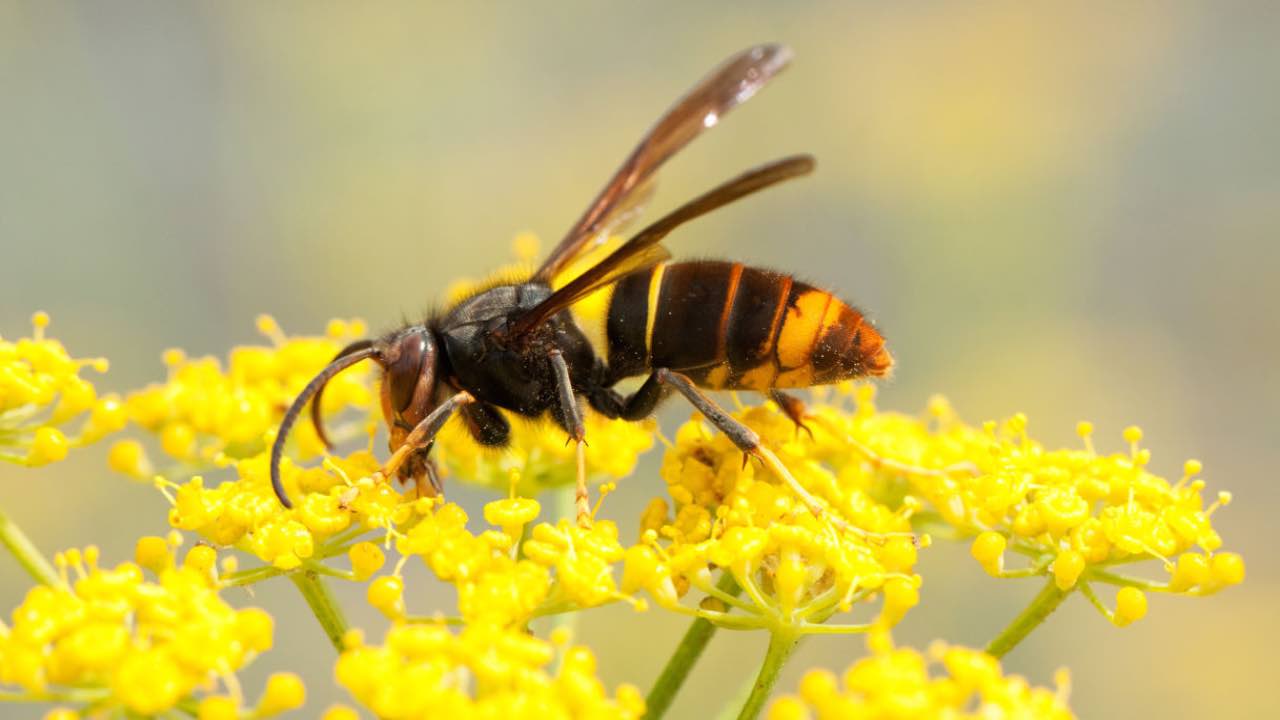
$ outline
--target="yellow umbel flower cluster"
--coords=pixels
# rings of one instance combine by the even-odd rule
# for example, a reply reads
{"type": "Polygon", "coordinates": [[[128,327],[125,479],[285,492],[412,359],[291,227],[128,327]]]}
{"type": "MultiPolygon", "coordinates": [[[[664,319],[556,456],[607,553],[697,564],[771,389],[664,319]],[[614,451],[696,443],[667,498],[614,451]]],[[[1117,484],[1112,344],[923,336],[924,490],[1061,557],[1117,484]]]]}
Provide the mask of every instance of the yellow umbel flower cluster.
{"type": "Polygon", "coordinates": [[[1204,596],[1244,580],[1244,562],[1236,553],[1219,552],[1223,541],[1210,523],[1213,512],[1230,501],[1230,493],[1220,493],[1215,503],[1205,507],[1200,462],[1187,461],[1182,479],[1174,484],[1148,470],[1150,451],[1140,448],[1141,430],[1132,426],[1122,433],[1131,447],[1127,453],[1100,454],[1093,448],[1091,423],[1079,424],[1083,448],[1049,450],[1027,435],[1027,418],[1022,415],[976,427],[962,423],[944,399],[934,398],[923,418],[876,411],[870,387],[847,389],[857,400],[856,411],[826,404],[816,407],[810,420],[816,446],[827,446],[826,459],[841,470],[841,479],[857,478],[875,496],[893,504],[918,500],[924,506],[915,519],[943,526],[950,535],[973,539],[972,554],[989,573],[998,577],[1051,576],[1061,592],[1079,587],[1111,620],[1122,625],[1142,617],[1146,609],[1145,590],[1204,596]],[[1119,575],[1115,567],[1153,559],[1160,561],[1169,575],[1164,583],[1119,575]],[[1089,586],[1090,580],[1123,587],[1116,612],[1104,608],[1089,586]],[[1009,550],[1029,559],[1025,567],[1005,568],[1004,557],[1009,550]]]}
{"type": "Polygon", "coordinates": [[[269,455],[266,451],[237,463],[238,478],[205,488],[204,478],[197,476],[180,485],[159,484],[173,503],[168,519],[174,528],[196,532],[210,542],[243,550],[280,570],[292,570],[313,558],[321,559],[346,552],[344,542],[372,529],[388,530],[412,517],[412,496],[399,493],[388,483],[373,482],[371,476],[380,468],[377,460],[369,451],[358,451],[345,457],[331,457],[321,466],[303,469],[286,460],[281,469],[282,480],[298,502],[293,509],[284,509],[270,487],[269,455]]]}
{"type": "MultiPolygon", "coordinates": [[[[397,550],[405,557],[419,556],[437,577],[456,586],[458,594],[458,609],[464,621],[489,623],[502,626],[521,624],[531,617],[548,595],[551,579],[546,569],[527,559],[516,559],[514,550],[523,526],[537,515],[538,504],[531,501],[520,517],[502,517],[507,527],[505,531],[489,530],[475,535],[467,529],[467,513],[460,507],[450,502],[431,509],[396,542],[397,550]]],[[[392,618],[402,617],[404,610],[401,598],[403,587],[397,575],[378,579],[370,586],[369,599],[373,605],[392,618]]]]}
{"type": "Polygon", "coordinates": [[[90,443],[122,428],[128,419],[121,399],[114,395],[99,396],[93,384],[79,375],[88,366],[101,373],[108,369],[107,359],[73,359],[59,341],[44,336],[50,320],[47,314],[38,311],[32,318],[32,337],[9,341],[0,336],[0,460],[31,466],[43,465],[64,459],[71,447],[90,443]],[[80,420],[79,430],[68,435],[67,424],[80,420]]]}
{"type": "Polygon", "coordinates": [[[871,655],[851,665],[840,680],[828,670],[811,670],[800,681],[799,694],[778,699],[769,710],[768,720],[864,720],[900,718],[974,718],[1034,718],[1038,720],[1065,720],[1074,717],[1067,704],[1069,680],[1064,670],[1057,675],[1057,690],[1030,686],[1023,677],[1003,675],[999,661],[983,652],[937,644],[925,655],[909,648],[894,648],[882,641],[876,641],[871,655]]]}
{"type": "Polygon", "coordinates": [[[673,513],[662,498],[653,501],[642,516],[643,543],[628,550],[622,589],[627,593],[643,588],[663,608],[695,614],[726,626],[784,628],[792,632],[864,631],[869,625],[838,626],[822,624],[836,612],[849,610],[855,602],[883,597],[878,625],[894,625],[918,602],[919,577],[913,574],[919,540],[910,530],[910,502],[895,510],[875,500],[864,491],[865,478],[827,460],[847,447],[831,435],[800,433],[790,419],[771,404],[742,409],[734,415],[757,432],[799,483],[827,508],[819,518],[767,467],[745,459],[727,437],[713,432],[697,417],[679,429],[672,449],[665,455],[662,472],[675,505],[673,513]],[[744,595],[739,599],[713,584],[712,571],[718,567],[728,571],[744,595]],[[692,586],[711,599],[695,611],[680,604],[680,596],[692,586]],[[729,615],[724,606],[745,612],[729,615]]]}
{"type": "Polygon", "coordinates": [[[1147,470],[1151,452],[1139,447],[1142,431],[1134,426],[1123,431],[1131,452],[1102,455],[1093,450],[1090,424],[1081,422],[1079,430],[1086,443],[1083,449],[1047,450],[1027,437],[1025,417],[1016,416],[995,429],[988,427],[990,455],[977,476],[957,478],[954,487],[936,477],[917,483],[924,495],[940,492],[961,496],[957,514],[947,518],[958,526],[987,528],[974,539],[973,555],[996,577],[1048,571],[1061,592],[1077,587],[1118,626],[1140,619],[1147,612],[1143,590],[1203,596],[1244,581],[1244,562],[1238,554],[1219,551],[1223,542],[1210,521],[1215,510],[1231,501],[1229,493],[1220,493],[1217,500],[1206,508],[1202,495],[1206,483],[1196,477],[1202,469],[1198,461],[1185,462],[1183,479],[1173,484],[1147,470]],[[1117,574],[1117,566],[1158,559],[1169,575],[1164,583],[1117,574]],[[1105,608],[1089,586],[1090,580],[1120,586],[1115,612],[1105,608]],[[1026,556],[1031,564],[1025,569],[1006,570],[1003,560],[1006,548],[1026,556]]]}
{"type": "MultiPolygon", "coordinates": [[[[587,608],[626,598],[618,589],[613,569],[623,558],[625,550],[618,540],[616,524],[604,520],[587,527],[581,527],[568,520],[532,526],[527,539],[520,545],[524,527],[536,518],[541,508],[535,500],[512,498],[486,504],[485,519],[497,528],[474,534],[466,528],[467,514],[456,504],[441,504],[428,511],[397,540],[396,547],[404,557],[417,556],[441,579],[457,586],[458,609],[464,622],[520,628],[535,616],[587,608]]],[[[398,575],[380,577],[369,586],[369,602],[393,619],[404,618],[403,584],[398,575]]],[[[415,505],[418,510],[429,507],[424,500],[415,505]]]]}
{"type": "MultiPolygon", "coordinates": [[[[132,715],[154,715],[197,700],[196,693],[205,697],[201,704],[234,712],[209,717],[238,717],[245,702],[233,674],[272,646],[273,619],[259,609],[234,609],[218,596],[214,551],[206,546],[195,546],[179,564],[175,560],[176,542],[150,536],[139,541],[135,560],[109,569],[100,566],[98,549],[70,550],[57,556],[61,582],[33,587],[12,614],[12,624],[0,630],[0,681],[37,700],[77,703],[86,712],[105,713],[118,708],[132,715]],[[155,577],[148,580],[144,567],[155,577]]],[[[294,675],[283,675],[273,680],[256,709],[259,717],[297,708],[302,702],[301,684],[294,675]]]]}
{"type": "MultiPolygon", "coordinates": [[[[258,318],[258,329],[272,342],[272,346],[242,346],[232,349],[225,366],[212,356],[192,359],[179,350],[168,350],[163,357],[169,371],[168,381],[131,393],[125,401],[130,420],[158,437],[165,454],[187,466],[205,467],[258,454],[267,446],[284,412],[305,385],[322,369],[347,342],[364,336],[366,329],[362,321],[331,320],[322,337],[286,337],[274,319],[265,315],[258,318]]],[[[349,407],[369,411],[374,401],[368,385],[368,367],[361,365],[339,375],[327,386],[321,411],[328,418],[349,407]]],[[[125,441],[112,450],[112,467],[147,480],[150,466],[135,441],[125,441]]],[[[298,447],[304,456],[317,454],[325,449],[309,423],[298,423],[298,447]]]]}
{"type": "Polygon", "coordinates": [[[554,674],[547,669],[557,656],[556,646],[518,629],[504,629],[481,623],[466,627],[458,634],[438,625],[395,625],[389,630],[383,646],[364,645],[358,633],[349,634],[347,648],[336,663],[336,680],[377,717],[389,720],[411,720],[419,718],[500,718],[507,720],[562,718],[628,719],[643,716],[644,702],[637,688],[622,684],[611,697],[596,675],[594,655],[585,646],[563,649],[558,670],[554,674]]]}

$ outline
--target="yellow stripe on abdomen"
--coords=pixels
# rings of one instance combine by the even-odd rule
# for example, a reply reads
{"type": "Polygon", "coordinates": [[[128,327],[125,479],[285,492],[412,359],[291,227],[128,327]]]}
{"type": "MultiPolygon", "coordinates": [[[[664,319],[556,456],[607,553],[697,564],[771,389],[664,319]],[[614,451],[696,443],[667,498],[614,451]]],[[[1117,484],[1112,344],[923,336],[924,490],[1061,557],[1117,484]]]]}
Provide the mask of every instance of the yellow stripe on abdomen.
{"type": "Polygon", "coordinates": [[[659,308],[662,280],[666,265],[662,263],[653,268],[650,276],[648,292],[645,339],[646,343],[646,353],[651,355],[653,344],[653,333],[659,308]]]}
{"type": "Polygon", "coordinates": [[[823,322],[833,298],[831,294],[814,288],[799,295],[787,310],[777,339],[776,348],[777,357],[780,365],[783,369],[796,368],[808,364],[812,349],[823,326],[823,322]]]}

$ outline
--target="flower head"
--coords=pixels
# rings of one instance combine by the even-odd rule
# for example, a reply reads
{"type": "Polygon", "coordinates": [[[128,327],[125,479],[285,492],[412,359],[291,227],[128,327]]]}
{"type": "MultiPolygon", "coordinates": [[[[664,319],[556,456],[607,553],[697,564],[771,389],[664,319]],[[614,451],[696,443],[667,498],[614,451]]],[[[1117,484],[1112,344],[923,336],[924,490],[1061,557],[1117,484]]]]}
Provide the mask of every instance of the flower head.
{"type": "MultiPolygon", "coordinates": [[[[614,575],[625,554],[613,522],[601,521],[584,528],[567,519],[534,525],[521,546],[522,529],[539,514],[539,503],[522,497],[490,502],[485,509],[485,519],[501,528],[474,533],[468,529],[466,511],[452,503],[414,506],[426,514],[406,528],[395,546],[403,556],[418,556],[442,580],[455,584],[458,592],[458,609],[464,621],[519,628],[537,615],[593,607],[629,597],[620,591],[614,575]]],[[[393,602],[373,603],[394,619],[403,613],[403,607],[393,602]]]]}
{"type": "Polygon", "coordinates": [[[160,483],[173,505],[169,515],[170,524],[177,529],[191,531],[220,546],[234,546],[281,570],[292,570],[313,557],[323,557],[342,552],[342,547],[328,542],[336,537],[378,529],[388,533],[412,516],[412,495],[402,494],[387,483],[372,480],[380,465],[371,453],[361,450],[344,457],[332,457],[319,467],[301,468],[286,460],[282,467],[282,480],[300,500],[291,510],[283,507],[273,492],[269,476],[269,455],[265,451],[236,463],[238,478],[207,487],[203,476],[196,476],[181,484],[160,483]]]}
{"type": "Polygon", "coordinates": [[[397,625],[389,629],[383,645],[366,645],[354,632],[336,665],[336,680],[377,717],[401,720],[435,717],[500,717],[512,719],[553,717],[638,718],[644,713],[644,702],[636,688],[623,684],[611,696],[596,675],[594,654],[583,646],[564,648],[558,672],[547,668],[556,659],[557,649],[550,643],[522,632],[481,623],[470,625],[457,634],[443,626],[427,624],[397,625]]]}
{"type": "Polygon", "coordinates": [[[768,720],[804,720],[809,718],[869,718],[927,717],[968,718],[1018,717],[1065,720],[1073,716],[1067,704],[1069,681],[1065,671],[1058,673],[1056,690],[1030,686],[1021,676],[1004,676],[998,660],[979,651],[936,643],[925,655],[908,648],[895,648],[883,641],[873,642],[872,654],[850,666],[841,678],[826,670],[811,670],[801,680],[798,694],[779,698],[770,708],[768,720]]]}
{"type": "Polygon", "coordinates": [[[418,556],[441,580],[454,584],[458,593],[458,610],[465,621],[486,623],[501,626],[521,625],[533,616],[550,591],[551,578],[546,569],[528,559],[518,559],[514,551],[519,538],[518,528],[508,525],[514,536],[504,531],[490,530],[476,534],[467,529],[467,513],[456,504],[446,503],[437,507],[418,506],[425,514],[397,540],[396,547],[403,556],[418,556]]]}
{"type": "MultiPolygon", "coordinates": [[[[257,327],[271,340],[271,346],[243,346],[232,349],[225,365],[214,357],[190,358],[177,349],[163,354],[170,373],[167,381],[129,394],[126,401],[129,419],[157,436],[166,455],[189,466],[203,467],[256,455],[266,447],[286,408],[317,372],[328,364],[345,343],[366,333],[363,321],[331,320],[323,337],[287,337],[270,316],[261,316],[257,327]]],[[[361,365],[337,376],[328,386],[322,402],[322,415],[333,416],[350,407],[369,412],[374,401],[367,382],[368,369],[361,365]]],[[[325,448],[309,424],[299,424],[298,443],[303,455],[315,455],[325,448]]]]}
{"type": "MultiPolygon", "coordinates": [[[[52,586],[35,586],[12,614],[12,625],[0,631],[0,682],[36,696],[61,689],[75,688],[97,708],[117,707],[138,715],[160,714],[197,695],[220,696],[216,689],[221,682],[233,706],[240,706],[239,686],[231,676],[272,645],[273,619],[258,608],[236,610],[219,597],[211,548],[197,546],[179,563],[174,556],[175,545],[160,538],[145,538],[139,543],[137,563],[127,562],[108,569],[100,566],[98,549],[91,547],[58,554],[63,581],[52,586]],[[143,567],[152,568],[153,579],[148,579],[143,567]]],[[[276,702],[274,713],[287,709],[276,702]]]]}
{"type": "MultiPolygon", "coordinates": [[[[799,484],[826,508],[817,516],[771,468],[747,460],[731,441],[695,418],[677,431],[674,447],[665,455],[662,472],[675,507],[669,509],[663,499],[653,502],[642,517],[643,543],[628,550],[622,590],[645,589],[661,606],[683,612],[679,599],[691,586],[705,594],[714,607],[692,612],[729,626],[791,627],[803,632],[861,600],[883,598],[879,624],[894,625],[918,600],[919,577],[913,574],[917,545],[909,523],[910,502],[897,510],[877,501],[867,492],[871,471],[856,463],[830,461],[845,445],[833,435],[814,432],[812,437],[799,433],[794,423],[772,404],[742,409],[734,415],[755,430],[799,484]],[[725,594],[711,580],[716,567],[728,572],[745,594],[741,600],[725,594]],[[730,615],[714,605],[726,604],[747,614],[730,615]]],[[[848,631],[863,631],[870,626],[845,626],[848,631]]]]}
{"type": "Polygon", "coordinates": [[[123,427],[126,421],[125,409],[119,397],[113,395],[99,396],[94,385],[79,374],[86,367],[105,373],[109,365],[104,358],[72,359],[60,341],[44,336],[50,317],[41,311],[32,317],[33,331],[31,337],[10,341],[0,337],[0,460],[32,466],[48,464],[65,458],[70,448],[93,442],[123,427]],[[72,423],[78,423],[78,430],[68,429],[72,423]]]}
{"type": "MultiPolygon", "coordinates": [[[[973,538],[972,554],[990,574],[1000,577],[1050,576],[1062,591],[1078,587],[1117,624],[1127,624],[1146,612],[1121,620],[1101,604],[1088,586],[1095,581],[1133,589],[1197,595],[1209,594],[1244,580],[1244,562],[1236,553],[1220,552],[1222,540],[1210,521],[1215,511],[1230,501],[1230,493],[1220,493],[1217,502],[1205,507],[1199,461],[1187,461],[1181,481],[1172,483],[1148,470],[1150,451],[1141,448],[1142,430],[1132,426],[1122,433],[1130,451],[1100,455],[1092,444],[1092,423],[1081,423],[1077,430],[1085,442],[1081,449],[1048,449],[1027,435],[1028,420],[1022,415],[976,427],[961,422],[945,399],[934,398],[922,417],[877,411],[870,390],[853,388],[858,403],[853,413],[825,404],[814,409],[811,423],[819,446],[827,436],[844,442],[831,444],[830,462],[843,464],[845,474],[875,470],[867,479],[870,494],[894,504],[907,494],[922,501],[928,517],[954,535],[973,538]],[[1158,560],[1168,576],[1163,583],[1117,574],[1116,566],[1158,560]],[[1005,568],[1006,549],[1029,558],[1028,567],[1005,568]]],[[[1120,599],[1128,609],[1138,608],[1132,591],[1120,599]]]]}

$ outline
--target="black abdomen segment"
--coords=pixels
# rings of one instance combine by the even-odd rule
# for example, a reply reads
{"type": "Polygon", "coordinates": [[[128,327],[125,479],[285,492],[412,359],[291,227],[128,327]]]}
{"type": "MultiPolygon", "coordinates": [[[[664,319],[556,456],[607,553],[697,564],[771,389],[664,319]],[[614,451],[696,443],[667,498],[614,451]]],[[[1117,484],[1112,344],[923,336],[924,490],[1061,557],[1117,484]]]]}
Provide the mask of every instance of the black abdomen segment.
{"type": "Polygon", "coordinates": [[[725,358],[725,324],[728,320],[742,269],[742,264],[715,261],[667,264],[661,272],[660,288],[656,302],[651,301],[654,317],[649,331],[648,356],[650,366],[674,369],[691,369],[722,363],[725,358]]]}

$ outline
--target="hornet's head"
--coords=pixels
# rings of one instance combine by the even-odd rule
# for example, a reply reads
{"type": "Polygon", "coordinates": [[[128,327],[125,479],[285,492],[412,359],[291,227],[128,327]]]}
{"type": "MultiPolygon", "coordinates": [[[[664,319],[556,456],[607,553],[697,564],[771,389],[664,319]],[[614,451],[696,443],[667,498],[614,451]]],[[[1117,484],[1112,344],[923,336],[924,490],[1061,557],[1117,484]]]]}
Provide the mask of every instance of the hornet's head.
{"type": "Polygon", "coordinates": [[[433,409],[439,356],[433,333],[426,326],[414,325],[395,332],[376,340],[361,340],[347,346],[303,389],[284,416],[273,445],[270,465],[272,485],[279,500],[287,508],[293,507],[280,480],[279,467],[288,433],[308,402],[312,403],[311,419],[318,435],[327,447],[332,447],[323,426],[320,408],[324,388],[333,377],[344,370],[366,359],[374,360],[382,367],[381,404],[388,427],[393,449],[399,446],[408,434],[433,409]]]}

